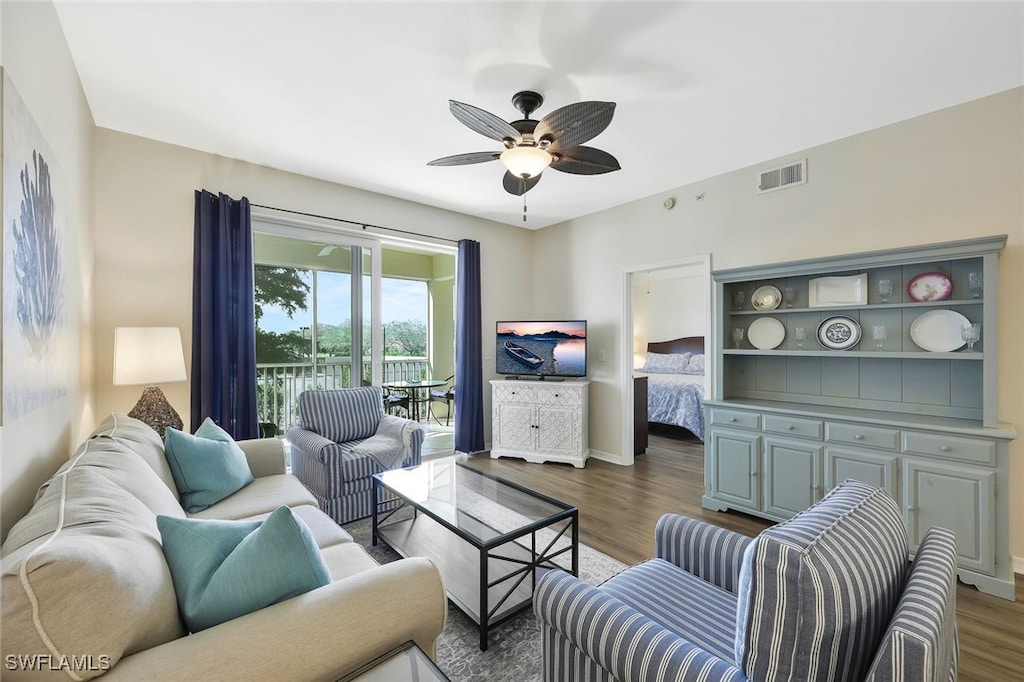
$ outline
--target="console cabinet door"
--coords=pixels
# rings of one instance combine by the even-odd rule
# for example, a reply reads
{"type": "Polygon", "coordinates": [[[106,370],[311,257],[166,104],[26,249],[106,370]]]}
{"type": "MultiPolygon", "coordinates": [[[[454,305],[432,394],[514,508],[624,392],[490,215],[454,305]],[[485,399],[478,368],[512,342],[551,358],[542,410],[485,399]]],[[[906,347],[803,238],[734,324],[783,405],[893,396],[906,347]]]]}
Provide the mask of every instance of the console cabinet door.
{"type": "Polygon", "coordinates": [[[948,528],[955,533],[959,567],[993,575],[995,568],[995,472],[987,469],[949,464],[937,464],[930,461],[907,458],[903,464],[904,505],[910,551],[916,552],[922,537],[933,526],[948,528]]]}
{"type": "Polygon", "coordinates": [[[756,434],[729,430],[715,429],[712,433],[706,461],[706,484],[711,497],[732,506],[755,510],[760,509],[759,461],[761,437],[756,434]]]}
{"type": "Polygon", "coordinates": [[[763,512],[780,520],[788,519],[821,499],[821,484],[822,446],[818,443],[770,437],[764,437],[763,486],[763,512]]]}
{"type": "Polygon", "coordinates": [[[499,404],[495,409],[497,441],[498,447],[519,450],[536,450],[536,437],[535,418],[536,408],[531,405],[511,404],[499,404]]]}
{"type": "Polygon", "coordinates": [[[885,490],[895,499],[900,499],[897,483],[898,462],[896,456],[883,452],[877,452],[855,448],[826,446],[824,451],[825,493],[834,488],[847,479],[853,479],[885,490]]]}
{"type": "Polygon", "coordinates": [[[538,444],[538,450],[560,454],[575,454],[579,448],[578,435],[580,431],[579,420],[579,409],[572,407],[553,407],[549,406],[537,408],[538,444]]]}

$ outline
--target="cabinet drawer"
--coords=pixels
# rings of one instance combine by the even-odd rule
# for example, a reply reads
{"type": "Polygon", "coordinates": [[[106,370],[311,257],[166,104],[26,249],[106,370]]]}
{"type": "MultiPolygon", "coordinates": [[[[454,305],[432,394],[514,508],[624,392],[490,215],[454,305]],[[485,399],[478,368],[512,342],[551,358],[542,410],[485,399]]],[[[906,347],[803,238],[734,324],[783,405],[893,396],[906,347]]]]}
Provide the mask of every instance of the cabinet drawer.
{"type": "Polygon", "coordinates": [[[760,430],[760,414],[755,412],[750,412],[733,410],[718,408],[710,408],[710,422],[714,425],[756,430],[760,430]]]}
{"type": "Polygon", "coordinates": [[[493,400],[497,403],[533,403],[537,400],[534,387],[526,387],[518,385],[500,385],[494,387],[493,394],[493,400]]]}
{"type": "Polygon", "coordinates": [[[780,415],[763,415],[763,431],[818,440],[822,440],[823,422],[818,420],[780,415]]]}
{"type": "Polygon", "coordinates": [[[936,434],[931,434],[912,432],[903,432],[903,451],[907,452],[994,466],[996,462],[996,446],[994,442],[936,434]]]}
{"type": "Polygon", "coordinates": [[[577,387],[570,386],[568,387],[539,387],[532,389],[534,393],[534,399],[538,405],[576,407],[582,405],[582,391],[577,387]]]}
{"type": "Polygon", "coordinates": [[[825,427],[826,440],[832,442],[838,442],[890,450],[898,450],[900,442],[898,430],[866,426],[857,424],[848,424],[828,422],[825,427]]]}

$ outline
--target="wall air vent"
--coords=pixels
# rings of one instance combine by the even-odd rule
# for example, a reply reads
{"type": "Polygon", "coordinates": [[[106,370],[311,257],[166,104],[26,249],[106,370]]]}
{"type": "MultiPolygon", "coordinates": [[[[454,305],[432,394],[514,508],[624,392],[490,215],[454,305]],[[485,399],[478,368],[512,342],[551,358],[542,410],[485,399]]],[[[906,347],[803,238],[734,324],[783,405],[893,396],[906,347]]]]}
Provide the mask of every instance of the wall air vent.
{"type": "Polygon", "coordinates": [[[786,188],[792,186],[806,183],[806,158],[794,163],[760,172],[758,178],[758,185],[759,193],[764,193],[786,188]]]}

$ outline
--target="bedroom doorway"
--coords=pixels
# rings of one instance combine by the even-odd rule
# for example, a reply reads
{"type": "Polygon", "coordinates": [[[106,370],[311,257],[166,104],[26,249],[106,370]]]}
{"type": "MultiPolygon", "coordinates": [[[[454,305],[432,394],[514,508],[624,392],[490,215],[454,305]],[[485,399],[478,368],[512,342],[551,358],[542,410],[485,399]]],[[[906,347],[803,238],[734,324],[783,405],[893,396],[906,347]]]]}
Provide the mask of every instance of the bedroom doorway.
{"type": "Polygon", "coordinates": [[[690,357],[707,353],[713,346],[711,316],[711,258],[709,253],[687,258],[625,268],[623,282],[624,319],[622,343],[622,423],[621,464],[631,466],[636,455],[643,452],[647,423],[642,417],[653,408],[652,418],[690,432],[703,440],[703,416],[700,412],[704,397],[710,397],[712,363],[707,362],[704,373],[700,374],[698,360],[684,368],[689,361],[679,357],[659,358],[653,360],[667,360],[671,365],[668,372],[642,372],[649,351],[668,356],[690,353],[690,357]],[[656,400],[650,406],[642,391],[650,391],[650,381],[655,381],[656,400]],[[640,376],[646,376],[647,380],[636,380],[640,376]]]}

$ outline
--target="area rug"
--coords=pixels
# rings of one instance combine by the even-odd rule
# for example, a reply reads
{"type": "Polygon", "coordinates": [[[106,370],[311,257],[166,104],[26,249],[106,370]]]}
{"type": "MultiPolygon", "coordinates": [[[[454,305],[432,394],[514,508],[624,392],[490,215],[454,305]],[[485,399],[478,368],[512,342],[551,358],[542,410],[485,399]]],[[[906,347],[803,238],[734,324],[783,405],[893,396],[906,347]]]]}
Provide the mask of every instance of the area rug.
{"type": "MultiPolygon", "coordinates": [[[[477,626],[449,601],[448,618],[438,643],[438,665],[453,682],[533,682],[541,680],[541,626],[531,608],[489,632],[488,651],[482,652],[479,648],[479,632],[477,626]]],[[[598,584],[626,568],[624,564],[580,542],[579,547],[579,574],[581,579],[591,584],[598,584]]],[[[371,520],[366,519],[345,525],[344,529],[381,564],[400,559],[399,555],[384,543],[380,543],[374,548],[371,544],[371,520]]]]}

